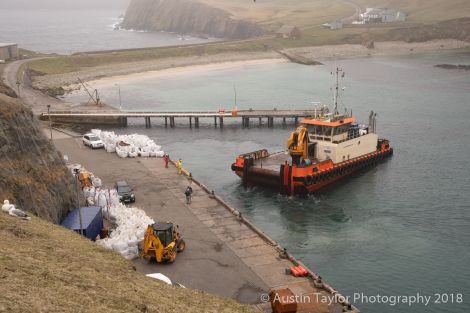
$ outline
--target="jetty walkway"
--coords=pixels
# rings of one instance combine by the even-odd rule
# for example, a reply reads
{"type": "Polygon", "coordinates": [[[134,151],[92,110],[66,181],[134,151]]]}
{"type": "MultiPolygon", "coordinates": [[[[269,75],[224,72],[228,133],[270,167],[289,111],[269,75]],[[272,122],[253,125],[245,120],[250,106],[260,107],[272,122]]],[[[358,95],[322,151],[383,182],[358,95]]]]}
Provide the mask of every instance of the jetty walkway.
{"type": "Polygon", "coordinates": [[[175,167],[165,168],[163,160],[159,158],[120,158],[103,150],[92,150],[83,146],[79,138],[65,136],[53,130],[53,143],[73,163],[80,163],[102,179],[104,186],[113,186],[116,181],[124,179],[133,187],[136,198],[135,205],[143,210],[156,221],[172,221],[178,225],[187,244],[187,249],[171,264],[157,264],[138,259],[133,262],[138,271],[146,274],[159,272],[188,287],[235,299],[240,302],[254,304],[262,311],[271,312],[269,303],[266,303],[267,292],[272,288],[288,288],[295,294],[311,300],[306,303],[299,303],[297,312],[359,312],[356,308],[339,299],[331,305],[318,302],[318,295],[336,299],[340,294],[310,270],[308,277],[295,277],[286,273],[286,269],[298,264],[303,265],[254,225],[244,218],[240,212],[225,202],[195,178],[182,174],[178,174],[175,167]],[[192,204],[186,205],[184,191],[189,184],[194,190],[192,204]]]}
{"type": "Polygon", "coordinates": [[[305,109],[299,110],[279,110],[275,109],[269,110],[247,110],[231,111],[227,112],[223,110],[217,111],[192,111],[162,112],[128,111],[110,110],[108,106],[107,110],[98,110],[88,111],[84,110],[76,111],[58,111],[42,112],[39,116],[41,120],[49,120],[54,123],[93,124],[102,124],[126,127],[130,118],[143,120],[148,128],[152,126],[152,120],[159,119],[164,121],[165,127],[175,127],[175,120],[185,119],[189,126],[198,128],[200,124],[200,119],[213,119],[214,126],[224,127],[224,119],[241,120],[242,127],[249,127],[252,121],[261,125],[265,119],[268,127],[274,127],[274,120],[281,120],[284,127],[288,121],[298,124],[300,118],[311,116],[315,114],[314,110],[305,109]]]}

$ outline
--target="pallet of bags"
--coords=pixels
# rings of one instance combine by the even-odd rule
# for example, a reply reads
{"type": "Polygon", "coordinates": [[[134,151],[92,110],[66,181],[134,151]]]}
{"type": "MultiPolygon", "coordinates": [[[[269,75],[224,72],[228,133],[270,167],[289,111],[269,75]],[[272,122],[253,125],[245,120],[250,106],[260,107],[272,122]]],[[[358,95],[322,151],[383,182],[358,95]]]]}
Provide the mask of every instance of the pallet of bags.
{"type": "Polygon", "coordinates": [[[148,225],[155,223],[143,210],[137,208],[127,207],[120,203],[119,204],[110,206],[108,212],[109,219],[114,222],[117,226],[115,230],[111,232],[110,236],[104,239],[97,240],[98,244],[106,248],[119,252],[125,259],[133,259],[138,257],[138,246],[139,242],[143,241],[146,229],[147,229],[148,225]]]}

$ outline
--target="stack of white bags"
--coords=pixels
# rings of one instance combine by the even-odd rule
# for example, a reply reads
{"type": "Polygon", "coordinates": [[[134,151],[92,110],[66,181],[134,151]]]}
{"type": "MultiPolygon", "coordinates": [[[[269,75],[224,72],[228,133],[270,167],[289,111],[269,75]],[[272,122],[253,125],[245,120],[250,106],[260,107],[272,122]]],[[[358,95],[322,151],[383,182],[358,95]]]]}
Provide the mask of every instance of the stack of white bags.
{"type": "MultiPolygon", "coordinates": [[[[111,190],[109,193],[108,206],[103,208],[103,216],[117,225],[116,229],[112,231],[109,237],[95,241],[100,245],[108,249],[119,252],[124,258],[129,259],[137,258],[139,253],[138,248],[138,244],[143,241],[148,225],[155,223],[143,210],[133,207],[127,207],[119,202],[118,196],[115,190],[111,190]]],[[[100,196],[99,194],[97,203],[101,205],[100,196]]],[[[103,194],[108,192],[104,189],[103,194]]]]}
{"type": "MultiPolygon", "coordinates": [[[[118,192],[114,189],[108,189],[102,188],[102,182],[98,177],[91,175],[93,186],[83,188],[84,195],[87,200],[88,205],[92,205],[101,206],[103,217],[109,220],[117,226],[115,230],[111,232],[110,236],[96,241],[96,243],[108,249],[119,252],[124,258],[129,259],[137,258],[139,253],[138,248],[138,244],[143,241],[148,225],[155,223],[143,210],[133,207],[127,207],[120,203],[118,192]]],[[[81,172],[86,170],[81,164],[71,164],[69,167],[73,173],[73,169],[79,169],[81,172]]]]}
{"type": "Polygon", "coordinates": [[[163,157],[164,153],[159,145],[158,145],[148,137],[144,135],[135,134],[129,135],[117,135],[113,132],[103,131],[99,129],[92,129],[91,132],[99,137],[103,142],[105,150],[110,153],[116,152],[121,158],[132,157],[163,157]]]}

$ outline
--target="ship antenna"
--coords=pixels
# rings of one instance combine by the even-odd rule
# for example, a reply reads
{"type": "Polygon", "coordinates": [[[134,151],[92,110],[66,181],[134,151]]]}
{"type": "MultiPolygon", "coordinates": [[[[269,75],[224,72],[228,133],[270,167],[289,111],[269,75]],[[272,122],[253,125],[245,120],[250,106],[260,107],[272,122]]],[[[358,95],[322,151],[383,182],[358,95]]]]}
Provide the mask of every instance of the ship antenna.
{"type": "Polygon", "coordinates": [[[236,88],[235,84],[233,84],[234,94],[234,98],[235,110],[237,107],[237,95],[236,88]]]}
{"type": "Polygon", "coordinates": [[[340,71],[342,73],[341,77],[344,77],[344,73],[343,70],[338,67],[336,67],[336,81],[334,99],[335,106],[334,109],[334,115],[338,115],[339,114],[338,109],[339,88],[339,75],[340,71]]]}

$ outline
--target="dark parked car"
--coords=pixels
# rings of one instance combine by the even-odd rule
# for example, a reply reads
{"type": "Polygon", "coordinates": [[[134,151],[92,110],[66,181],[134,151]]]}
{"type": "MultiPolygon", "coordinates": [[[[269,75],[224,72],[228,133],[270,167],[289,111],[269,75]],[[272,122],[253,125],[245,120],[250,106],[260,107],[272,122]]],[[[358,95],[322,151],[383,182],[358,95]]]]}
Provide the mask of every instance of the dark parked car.
{"type": "Polygon", "coordinates": [[[126,181],[118,181],[115,186],[115,190],[116,189],[119,196],[120,201],[124,203],[128,203],[135,202],[135,196],[133,192],[133,190],[128,184],[126,181]]]}

